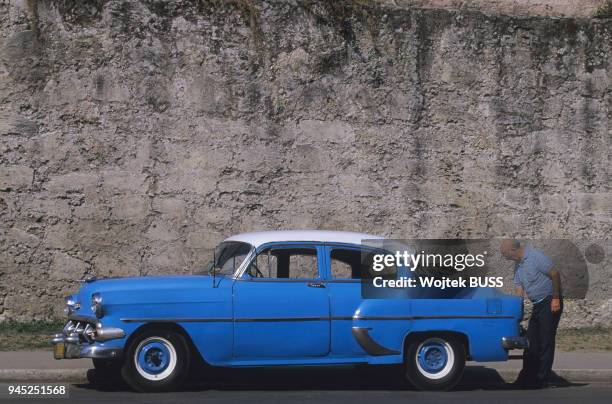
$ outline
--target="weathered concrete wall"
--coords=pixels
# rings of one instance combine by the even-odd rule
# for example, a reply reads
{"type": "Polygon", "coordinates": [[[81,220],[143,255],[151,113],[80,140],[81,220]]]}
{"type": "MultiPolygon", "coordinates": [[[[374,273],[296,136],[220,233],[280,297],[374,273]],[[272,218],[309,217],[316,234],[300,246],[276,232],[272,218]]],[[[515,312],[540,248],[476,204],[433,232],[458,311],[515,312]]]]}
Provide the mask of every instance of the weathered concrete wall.
{"type": "Polygon", "coordinates": [[[612,0],[373,0],[379,3],[393,7],[412,7],[457,10],[475,10],[487,13],[492,13],[522,16],[534,16],[539,15],[561,17],[585,17],[602,16],[607,15],[612,12],[612,0]]]}
{"type": "MultiPolygon", "coordinates": [[[[212,0],[195,2],[110,1],[0,2],[0,319],[46,318],[60,314],[62,297],[75,289],[77,280],[87,275],[107,276],[190,272],[205,263],[211,247],[226,236],[242,231],[288,228],[316,228],[366,231],[400,237],[490,237],[501,236],[612,239],[611,90],[611,21],[488,16],[475,12],[387,8],[357,2],[212,0]]],[[[610,249],[604,263],[591,267],[589,299],[568,308],[570,325],[612,323],[610,249]]]]}

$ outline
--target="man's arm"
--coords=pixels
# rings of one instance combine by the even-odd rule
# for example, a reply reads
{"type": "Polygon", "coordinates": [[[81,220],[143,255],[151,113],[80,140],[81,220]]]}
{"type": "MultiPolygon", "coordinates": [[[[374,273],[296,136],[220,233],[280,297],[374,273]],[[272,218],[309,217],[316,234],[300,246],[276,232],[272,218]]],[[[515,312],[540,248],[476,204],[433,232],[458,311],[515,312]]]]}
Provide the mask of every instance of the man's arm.
{"type": "Polygon", "coordinates": [[[560,275],[559,271],[554,268],[552,268],[550,272],[550,277],[552,280],[553,292],[552,297],[558,299],[560,296],[560,286],[561,284],[560,275]]]}
{"type": "Polygon", "coordinates": [[[519,275],[518,270],[515,269],[513,277],[513,281],[515,288],[515,294],[523,298],[524,298],[524,292],[521,281],[519,275]]]}
{"type": "Polygon", "coordinates": [[[553,291],[551,305],[551,310],[554,314],[560,310],[560,292],[561,280],[559,271],[554,268],[553,267],[550,271],[549,275],[552,281],[553,291]]]}
{"type": "Polygon", "coordinates": [[[561,280],[559,271],[555,268],[552,261],[546,256],[542,253],[540,265],[536,266],[538,270],[543,273],[547,276],[552,279],[552,289],[551,309],[552,313],[558,313],[561,309],[560,302],[560,298],[561,280]]]}

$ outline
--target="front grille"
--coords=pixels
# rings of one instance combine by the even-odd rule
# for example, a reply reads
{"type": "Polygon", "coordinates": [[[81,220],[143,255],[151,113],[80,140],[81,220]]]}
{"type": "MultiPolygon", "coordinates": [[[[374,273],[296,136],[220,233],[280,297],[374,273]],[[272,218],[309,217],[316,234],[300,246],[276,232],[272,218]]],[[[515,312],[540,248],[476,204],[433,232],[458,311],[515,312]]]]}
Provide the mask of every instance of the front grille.
{"type": "Polygon", "coordinates": [[[68,337],[79,340],[72,341],[74,342],[83,343],[83,342],[90,343],[94,342],[96,337],[96,329],[95,324],[90,323],[82,321],[73,320],[69,320],[65,326],[63,330],[63,334],[68,337]]]}

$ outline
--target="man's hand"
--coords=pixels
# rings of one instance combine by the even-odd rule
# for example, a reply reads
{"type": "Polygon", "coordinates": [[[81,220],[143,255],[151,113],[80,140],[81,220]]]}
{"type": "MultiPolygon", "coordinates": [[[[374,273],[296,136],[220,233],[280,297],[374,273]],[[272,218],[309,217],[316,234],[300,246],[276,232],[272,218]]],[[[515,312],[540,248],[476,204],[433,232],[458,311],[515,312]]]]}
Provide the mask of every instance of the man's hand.
{"type": "Polygon", "coordinates": [[[556,313],[560,311],[561,307],[560,306],[560,299],[558,298],[553,298],[551,302],[551,309],[552,313],[556,313]]]}
{"type": "Polygon", "coordinates": [[[524,291],[522,287],[520,286],[516,286],[515,289],[515,293],[517,296],[524,297],[524,291]]]}

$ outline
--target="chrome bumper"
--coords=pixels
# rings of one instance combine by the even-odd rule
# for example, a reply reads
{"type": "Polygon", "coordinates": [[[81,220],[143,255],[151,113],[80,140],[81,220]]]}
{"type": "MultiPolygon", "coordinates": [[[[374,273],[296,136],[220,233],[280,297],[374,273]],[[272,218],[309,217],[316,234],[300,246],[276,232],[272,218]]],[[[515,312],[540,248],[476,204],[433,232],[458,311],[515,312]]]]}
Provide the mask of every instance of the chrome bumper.
{"type": "Polygon", "coordinates": [[[520,349],[528,349],[529,343],[526,337],[520,336],[515,336],[513,337],[502,337],[502,345],[505,350],[520,349]]]}
{"type": "Polygon", "coordinates": [[[74,320],[70,320],[66,325],[61,333],[55,334],[51,341],[54,348],[54,359],[102,358],[115,359],[122,355],[122,348],[102,347],[94,344],[96,342],[102,342],[114,339],[122,338],[126,335],[122,329],[111,327],[103,327],[99,322],[95,324],[74,320]]]}

